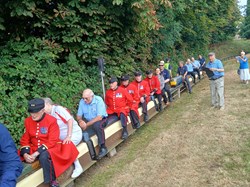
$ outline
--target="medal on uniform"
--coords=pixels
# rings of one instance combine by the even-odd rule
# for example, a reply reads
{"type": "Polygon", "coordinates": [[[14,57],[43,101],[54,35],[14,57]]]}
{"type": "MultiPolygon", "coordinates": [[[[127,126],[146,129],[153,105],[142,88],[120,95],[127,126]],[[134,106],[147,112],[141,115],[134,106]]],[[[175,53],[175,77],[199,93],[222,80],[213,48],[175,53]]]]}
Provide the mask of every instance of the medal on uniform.
{"type": "Polygon", "coordinates": [[[41,134],[47,134],[48,132],[48,128],[46,127],[41,127],[40,130],[41,134]]]}

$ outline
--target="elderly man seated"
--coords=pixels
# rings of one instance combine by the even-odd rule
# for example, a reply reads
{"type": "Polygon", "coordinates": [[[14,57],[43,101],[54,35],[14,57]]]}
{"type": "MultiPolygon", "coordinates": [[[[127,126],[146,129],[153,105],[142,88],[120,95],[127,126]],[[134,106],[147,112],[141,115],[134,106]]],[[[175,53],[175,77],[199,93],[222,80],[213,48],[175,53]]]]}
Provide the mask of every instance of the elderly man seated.
{"type": "Polygon", "coordinates": [[[194,57],[191,58],[191,63],[193,67],[193,71],[196,72],[197,72],[199,80],[200,78],[201,80],[200,71],[200,62],[199,61],[194,59],[194,57]]]}
{"type": "Polygon", "coordinates": [[[25,119],[24,123],[25,127],[25,131],[20,141],[21,146],[20,151],[20,157],[28,163],[33,163],[37,159],[38,159],[43,170],[44,183],[48,184],[52,187],[58,187],[59,185],[55,179],[60,175],[67,169],[68,169],[77,157],[79,152],[78,151],[73,143],[63,144],[59,138],[60,132],[57,122],[56,118],[45,113],[45,104],[43,99],[37,98],[29,101],[28,106],[28,111],[31,115],[25,119]]]}
{"type": "Polygon", "coordinates": [[[196,83],[196,79],[194,71],[193,66],[190,59],[187,59],[185,67],[186,65],[187,69],[187,75],[191,75],[193,78],[193,82],[196,83]]]}
{"type": "Polygon", "coordinates": [[[93,159],[100,159],[106,155],[108,151],[105,145],[105,137],[104,128],[106,127],[107,123],[107,114],[105,104],[103,100],[100,96],[95,95],[93,91],[90,89],[85,89],[82,94],[82,99],[80,100],[77,115],[77,119],[79,124],[83,131],[83,139],[87,144],[90,151],[91,157],[93,159]],[[95,153],[95,149],[93,148],[93,144],[89,136],[93,135],[91,134],[96,134],[98,138],[98,144],[100,148],[100,150],[98,156],[96,157],[95,153]]]}
{"type": "Polygon", "coordinates": [[[118,116],[120,119],[122,127],[122,139],[124,140],[128,138],[127,123],[127,117],[131,108],[133,103],[133,99],[131,95],[123,88],[118,86],[118,79],[115,77],[111,77],[109,81],[110,87],[110,88],[106,93],[105,102],[107,106],[107,112],[109,116],[109,118],[113,116],[118,116]]]}

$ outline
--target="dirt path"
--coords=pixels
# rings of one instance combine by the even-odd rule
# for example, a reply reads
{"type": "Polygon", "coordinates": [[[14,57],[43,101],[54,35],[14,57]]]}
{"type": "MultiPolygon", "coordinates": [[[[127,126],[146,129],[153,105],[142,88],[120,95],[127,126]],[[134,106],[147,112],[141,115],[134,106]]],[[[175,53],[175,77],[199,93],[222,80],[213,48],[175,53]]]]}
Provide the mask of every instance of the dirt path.
{"type": "Polygon", "coordinates": [[[250,173],[244,173],[244,170],[235,171],[231,172],[226,166],[232,159],[239,163],[243,162],[241,157],[237,153],[243,149],[247,141],[250,137],[250,85],[245,85],[239,84],[239,80],[235,70],[236,65],[228,62],[225,80],[225,110],[221,111],[210,108],[210,102],[209,81],[206,79],[199,83],[194,87],[192,96],[184,93],[179,100],[175,101],[171,107],[151,120],[146,126],[129,138],[129,140],[118,147],[118,154],[111,159],[105,158],[76,180],[76,187],[87,186],[164,186],[170,187],[181,186],[195,187],[206,186],[250,186],[250,173]]]}

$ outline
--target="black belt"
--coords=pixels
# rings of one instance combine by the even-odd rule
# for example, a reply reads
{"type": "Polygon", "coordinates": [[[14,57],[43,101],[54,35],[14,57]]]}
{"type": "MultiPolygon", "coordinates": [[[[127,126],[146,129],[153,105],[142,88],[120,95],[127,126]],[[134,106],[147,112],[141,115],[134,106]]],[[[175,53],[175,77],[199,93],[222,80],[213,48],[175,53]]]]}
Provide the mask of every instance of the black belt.
{"type": "Polygon", "coordinates": [[[213,78],[208,79],[210,80],[216,80],[222,78],[224,76],[219,76],[221,77],[213,78]]]}

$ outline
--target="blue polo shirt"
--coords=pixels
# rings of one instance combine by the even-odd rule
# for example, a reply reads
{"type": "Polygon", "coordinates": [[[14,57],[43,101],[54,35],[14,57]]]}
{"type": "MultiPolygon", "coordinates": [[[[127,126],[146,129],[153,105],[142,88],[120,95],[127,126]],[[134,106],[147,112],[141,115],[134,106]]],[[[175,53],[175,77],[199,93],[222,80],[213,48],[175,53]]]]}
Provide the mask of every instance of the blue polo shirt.
{"type": "Polygon", "coordinates": [[[171,79],[171,78],[170,74],[168,70],[164,69],[163,72],[162,70],[160,74],[164,77],[164,80],[171,79]]]}
{"type": "MultiPolygon", "coordinates": [[[[215,62],[211,62],[211,61],[206,64],[206,67],[209,68],[224,69],[223,66],[222,62],[220,60],[216,59],[213,61],[215,62]]],[[[210,78],[212,79],[216,79],[220,77],[223,77],[224,76],[224,72],[213,71],[214,75],[214,76],[210,78]]]]}
{"type": "Polygon", "coordinates": [[[200,65],[202,66],[205,61],[205,58],[203,57],[199,59],[200,65]]]}
{"type": "Polygon", "coordinates": [[[184,75],[187,71],[187,67],[185,66],[181,67],[178,67],[177,73],[180,75],[184,75]]]}
{"type": "Polygon", "coordinates": [[[80,100],[77,114],[78,116],[82,116],[89,121],[90,121],[96,117],[99,116],[106,117],[108,116],[106,110],[105,104],[102,98],[99,96],[94,95],[94,96],[91,103],[87,105],[83,99],[80,100]]]}
{"type": "Polygon", "coordinates": [[[187,71],[189,72],[193,72],[193,65],[191,63],[189,64],[184,65],[187,67],[187,71]]]}
{"type": "Polygon", "coordinates": [[[193,62],[192,61],[193,68],[199,68],[200,66],[200,62],[196,60],[193,62]]]}
{"type": "Polygon", "coordinates": [[[238,58],[239,64],[240,62],[240,67],[238,68],[243,69],[248,69],[249,67],[248,62],[248,58],[246,57],[242,58],[244,59],[238,58]]]}

